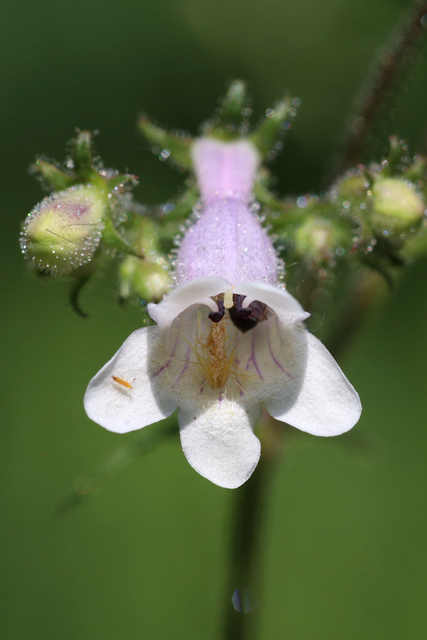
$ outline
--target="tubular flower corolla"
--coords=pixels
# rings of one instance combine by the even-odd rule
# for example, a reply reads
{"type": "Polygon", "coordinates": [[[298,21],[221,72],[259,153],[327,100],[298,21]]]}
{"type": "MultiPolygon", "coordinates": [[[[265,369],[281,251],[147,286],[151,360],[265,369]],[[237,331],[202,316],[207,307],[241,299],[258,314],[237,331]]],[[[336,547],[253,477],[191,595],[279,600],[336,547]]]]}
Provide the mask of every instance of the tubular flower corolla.
{"type": "Polygon", "coordinates": [[[222,487],[237,488],[251,476],[260,458],[260,443],[253,430],[263,407],[275,418],[314,435],[333,436],[349,431],[359,418],[361,407],[358,395],[333,358],[320,341],[304,329],[302,323],[309,315],[291,295],[277,284],[277,257],[272,244],[251,206],[251,191],[259,162],[258,153],[250,142],[243,140],[228,143],[203,137],[194,143],[193,159],[201,195],[201,212],[183,238],[176,260],[176,287],[158,304],[149,305],[148,312],[157,325],[135,330],[113,357],[90,382],[85,397],[85,409],[90,418],[111,431],[123,433],[138,429],[167,417],[177,408],[182,448],[191,466],[203,476],[222,487]]]}

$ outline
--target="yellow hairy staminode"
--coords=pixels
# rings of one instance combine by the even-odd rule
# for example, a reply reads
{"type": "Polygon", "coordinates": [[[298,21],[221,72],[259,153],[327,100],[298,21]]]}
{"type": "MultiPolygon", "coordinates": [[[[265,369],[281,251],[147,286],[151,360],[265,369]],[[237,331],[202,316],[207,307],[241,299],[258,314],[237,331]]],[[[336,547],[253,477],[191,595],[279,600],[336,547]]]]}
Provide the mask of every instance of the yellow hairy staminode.
{"type": "Polygon", "coordinates": [[[235,366],[237,346],[235,342],[232,344],[228,337],[226,323],[224,319],[217,323],[211,322],[210,330],[206,338],[201,334],[201,316],[199,315],[198,320],[195,343],[193,347],[193,351],[199,366],[202,371],[204,377],[213,389],[217,389],[223,387],[232,373],[236,373],[235,366]]]}

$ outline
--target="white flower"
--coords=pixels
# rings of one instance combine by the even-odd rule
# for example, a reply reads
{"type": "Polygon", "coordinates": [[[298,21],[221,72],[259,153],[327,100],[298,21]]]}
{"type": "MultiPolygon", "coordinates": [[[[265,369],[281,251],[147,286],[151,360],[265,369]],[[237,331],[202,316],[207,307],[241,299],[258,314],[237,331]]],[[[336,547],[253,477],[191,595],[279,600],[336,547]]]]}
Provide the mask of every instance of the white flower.
{"type": "Polygon", "coordinates": [[[359,419],[361,407],[358,395],[328,351],[301,324],[308,315],[291,295],[277,285],[277,259],[272,243],[250,206],[251,191],[259,160],[256,149],[247,141],[225,143],[210,139],[201,139],[194,144],[193,157],[204,208],[195,224],[188,229],[177,256],[176,271],[177,287],[161,302],[147,308],[157,326],[139,329],[130,336],[116,354],[90,382],[85,397],[85,409],[90,418],[111,431],[122,433],[138,429],[167,417],[177,408],[182,447],[191,467],[219,486],[237,488],[250,477],[260,458],[260,443],[253,430],[263,406],[275,418],[314,435],[333,436],[349,430],[359,419]]]}
{"type": "Polygon", "coordinates": [[[122,433],[138,429],[167,417],[177,408],[182,447],[191,466],[202,475],[220,486],[234,488],[245,482],[256,468],[260,455],[260,442],[252,431],[263,405],[273,417],[314,435],[333,436],[349,430],[358,420],[361,410],[359,397],[325,347],[299,324],[308,316],[291,295],[268,284],[258,283],[235,286],[221,279],[204,279],[175,288],[159,305],[150,305],[150,314],[159,326],[139,329],[130,336],[116,354],[90,382],[85,398],[85,408],[89,417],[109,430],[122,433]],[[217,302],[229,304],[234,293],[238,309],[252,309],[260,319],[248,330],[243,332],[234,323],[229,312],[217,323],[208,316],[219,312],[217,302]]]}

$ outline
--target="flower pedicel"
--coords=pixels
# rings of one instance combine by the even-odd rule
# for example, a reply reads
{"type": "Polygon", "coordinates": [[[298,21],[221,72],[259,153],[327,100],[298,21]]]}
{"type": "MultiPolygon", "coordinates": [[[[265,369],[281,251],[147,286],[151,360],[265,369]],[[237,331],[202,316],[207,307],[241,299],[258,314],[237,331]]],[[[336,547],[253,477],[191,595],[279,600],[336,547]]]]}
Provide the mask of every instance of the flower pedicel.
{"type": "Polygon", "coordinates": [[[138,429],[168,417],[177,407],[182,447],[189,463],[198,473],[222,487],[237,488],[250,477],[259,461],[260,443],[253,430],[263,405],[274,418],[314,435],[333,436],[349,431],[359,419],[361,407],[358,395],[326,348],[300,324],[309,316],[287,291],[278,285],[276,252],[251,206],[251,192],[259,164],[259,155],[253,144],[247,140],[225,142],[206,137],[195,141],[192,151],[195,170],[201,195],[201,213],[185,234],[176,260],[176,286],[160,303],[148,305],[149,314],[158,325],[135,330],[113,357],[90,382],[85,397],[85,409],[90,418],[111,431],[123,433],[138,429]]]}

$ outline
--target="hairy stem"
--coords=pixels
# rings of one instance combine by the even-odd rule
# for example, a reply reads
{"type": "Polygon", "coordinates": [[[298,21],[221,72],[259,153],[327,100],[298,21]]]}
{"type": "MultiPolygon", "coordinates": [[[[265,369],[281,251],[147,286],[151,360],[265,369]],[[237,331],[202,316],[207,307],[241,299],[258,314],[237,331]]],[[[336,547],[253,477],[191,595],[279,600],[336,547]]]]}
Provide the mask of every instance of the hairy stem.
{"type": "Polygon", "coordinates": [[[373,123],[391,97],[397,81],[403,74],[412,59],[416,49],[416,45],[420,43],[426,32],[422,25],[421,20],[427,12],[427,0],[417,0],[411,7],[387,45],[383,49],[368,79],[359,92],[352,110],[352,119],[348,126],[347,132],[333,172],[334,179],[357,162],[362,149],[372,128],[373,123]]]}

